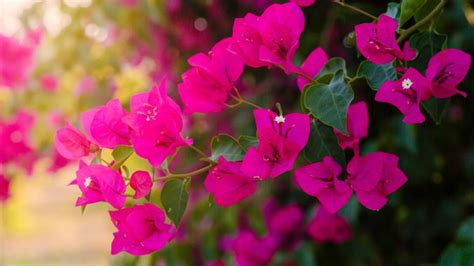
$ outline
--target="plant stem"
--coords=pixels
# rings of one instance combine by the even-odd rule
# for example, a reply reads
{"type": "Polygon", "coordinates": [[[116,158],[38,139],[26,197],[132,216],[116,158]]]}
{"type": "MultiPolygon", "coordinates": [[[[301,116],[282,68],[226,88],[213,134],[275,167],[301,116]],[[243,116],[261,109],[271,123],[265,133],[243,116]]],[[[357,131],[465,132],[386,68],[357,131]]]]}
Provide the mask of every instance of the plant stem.
{"type": "Polygon", "coordinates": [[[203,157],[206,158],[208,157],[204,152],[195,146],[193,145],[191,145],[187,146],[196,152],[203,157]]]}
{"type": "Polygon", "coordinates": [[[215,164],[210,164],[206,166],[197,170],[191,172],[179,174],[173,174],[160,177],[154,179],[154,182],[158,181],[165,180],[173,178],[183,178],[195,176],[206,172],[215,167],[215,164]]]}
{"type": "Polygon", "coordinates": [[[410,35],[414,32],[421,27],[425,25],[432,20],[435,15],[440,11],[447,2],[449,0],[441,0],[439,4],[425,17],[417,23],[405,30],[403,32],[396,41],[400,44],[402,42],[410,35]]]}
{"type": "Polygon", "coordinates": [[[335,3],[341,6],[352,10],[356,12],[366,16],[374,20],[377,20],[378,18],[371,14],[363,10],[351,5],[347,4],[342,1],[338,0],[333,0],[333,3],[335,3]]]}
{"type": "Polygon", "coordinates": [[[246,104],[255,108],[261,109],[264,108],[256,104],[246,100],[241,97],[237,96],[231,94],[231,97],[240,103],[242,103],[246,104]]]}

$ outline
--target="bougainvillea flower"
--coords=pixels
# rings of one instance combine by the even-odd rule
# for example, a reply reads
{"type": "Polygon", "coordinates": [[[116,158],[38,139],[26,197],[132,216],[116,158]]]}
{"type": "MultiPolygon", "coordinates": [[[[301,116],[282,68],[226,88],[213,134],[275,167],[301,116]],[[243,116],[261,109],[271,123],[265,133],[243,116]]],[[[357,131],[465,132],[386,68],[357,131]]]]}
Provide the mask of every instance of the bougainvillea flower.
{"type": "Polygon", "coordinates": [[[340,147],[344,149],[351,148],[357,156],[359,153],[359,144],[360,140],[368,136],[369,116],[367,106],[365,102],[361,101],[356,103],[351,104],[348,110],[347,119],[347,128],[348,136],[343,135],[339,130],[334,130],[338,138],[339,143],[340,147]]]}
{"type": "Polygon", "coordinates": [[[467,97],[466,93],[461,91],[456,88],[458,84],[462,82],[469,70],[471,62],[471,56],[463,51],[456,49],[446,49],[434,55],[430,60],[426,72],[426,77],[432,82],[431,91],[433,96],[437,98],[447,98],[457,94],[467,97]]]}
{"type": "Polygon", "coordinates": [[[0,174],[0,202],[5,202],[10,196],[10,181],[2,174],[0,174]]]}
{"type": "Polygon", "coordinates": [[[292,60],[296,51],[299,46],[299,39],[304,27],[304,17],[303,13],[299,7],[293,3],[288,3],[284,4],[274,4],[268,7],[260,17],[248,13],[244,18],[235,19],[232,38],[233,44],[230,49],[241,56],[244,60],[246,65],[253,67],[260,67],[265,66],[270,67],[276,65],[282,68],[288,73],[292,72],[294,68],[292,60]]]}
{"type": "Polygon", "coordinates": [[[237,236],[233,242],[232,248],[235,258],[237,264],[241,266],[248,266],[265,265],[269,264],[272,260],[275,253],[277,249],[277,244],[274,238],[267,236],[261,238],[257,236],[252,232],[247,230],[242,230],[244,231],[239,232],[237,236]]]}
{"type": "Polygon", "coordinates": [[[398,22],[394,19],[385,15],[381,15],[375,24],[373,23],[365,23],[355,26],[356,46],[363,56],[368,60],[376,64],[386,64],[391,62],[396,58],[403,61],[408,61],[413,60],[416,56],[416,51],[410,48],[409,43],[405,43],[403,51],[399,48],[396,38],[396,31],[398,27],[398,22]]]}
{"type": "Polygon", "coordinates": [[[403,121],[408,124],[421,123],[425,120],[425,118],[420,109],[420,102],[426,100],[430,97],[430,85],[429,81],[413,68],[409,68],[402,77],[397,81],[386,81],[380,88],[375,97],[375,101],[389,103],[397,107],[404,116],[403,121]]]}
{"type": "Polygon", "coordinates": [[[305,7],[311,6],[311,5],[315,3],[316,0],[292,0],[290,1],[300,6],[305,7]]]}
{"type": "Polygon", "coordinates": [[[64,157],[55,150],[54,150],[50,156],[51,160],[51,162],[47,170],[48,172],[55,173],[67,165],[71,162],[71,160],[64,157]]]}
{"type": "Polygon", "coordinates": [[[279,235],[290,235],[298,231],[302,226],[304,222],[304,215],[302,209],[295,204],[291,204],[286,206],[279,208],[272,213],[269,218],[268,225],[269,223],[269,231],[274,234],[279,235]]]}
{"type": "Polygon", "coordinates": [[[108,167],[98,164],[87,165],[82,160],[80,163],[79,169],[76,173],[76,179],[71,184],[77,185],[82,192],[82,196],[77,199],[76,206],[81,206],[104,201],[109,203],[116,209],[122,208],[125,203],[126,199],[124,195],[126,188],[126,186],[123,178],[119,172],[108,167]]]}
{"type": "Polygon", "coordinates": [[[165,215],[163,211],[155,205],[146,203],[142,205],[135,205],[132,207],[109,212],[112,222],[118,231],[114,233],[114,238],[111,245],[111,254],[114,255],[124,251],[132,255],[139,256],[148,254],[160,250],[175,237],[176,231],[174,226],[165,222],[165,215]]]}
{"type": "Polygon", "coordinates": [[[20,43],[17,39],[0,34],[0,87],[4,86],[13,89],[17,89],[22,86],[27,80],[28,76],[31,71],[34,64],[34,59],[35,45],[31,45],[27,43],[20,43]]]}
{"type": "Polygon", "coordinates": [[[282,174],[292,169],[295,160],[308,141],[309,134],[310,120],[308,115],[296,113],[285,115],[277,115],[269,109],[255,109],[254,116],[256,121],[257,135],[259,142],[257,148],[251,147],[247,152],[244,158],[241,169],[244,174],[263,180],[269,177],[273,178],[282,174]]]}
{"type": "Polygon", "coordinates": [[[217,43],[207,55],[202,53],[195,55],[188,60],[189,64],[194,67],[186,72],[182,75],[183,81],[178,87],[181,98],[186,107],[186,113],[200,112],[203,113],[213,112],[217,112],[226,107],[226,103],[229,93],[232,89],[234,82],[238,80],[243,71],[243,62],[240,56],[234,54],[228,51],[228,47],[232,39],[228,38],[217,43]]]}
{"type": "MultiPolygon", "coordinates": [[[[300,70],[310,77],[315,77],[320,71],[328,61],[328,57],[324,50],[323,49],[318,47],[310,53],[310,54],[303,63],[300,68],[300,70]]],[[[299,76],[297,79],[297,84],[300,91],[303,91],[305,85],[311,82],[307,79],[303,77],[299,76]]]]}
{"type": "Polygon", "coordinates": [[[25,169],[30,173],[37,156],[30,142],[31,129],[35,122],[35,117],[31,114],[25,111],[18,111],[15,116],[11,120],[5,121],[0,120],[0,164],[13,163],[25,169]]]}
{"type": "Polygon", "coordinates": [[[302,167],[295,171],[295,180],[299,187],[306,193],[317,198],[321,203],[329,212],[334,213],[336,212],[346,205],[352,195],[352,191],[348,184],[338,178],[342,171],[341,166],[329,156],[325,156],[322,162],[313,163],[302,167]]]}
{"type": "Polygon", "coordinates": [[[145,171],[135,171],[131,176],[130,181],[130,185],[135,191],[135,193],[133,197],[135,199],[139,199],[149,194],[153,185],[153,182],[149,172],[145,171]]]}
{"type": "Polygon", "coordinates": [[[57,77],[55,75],[49,74],[45,74],[41,76],[40,81],[41,84],[44,90],[49,92],[53,92],[57,89],[58,85],[59,82],[57,77]]]}
{"type": "Polygon", "coordinates": [[[325,208],[321,206],[317,210],[315,216],[311,221],[308,227],[308,234],[316,241],[320,243],[327,243],[342,244],[350,240],[353,235],[350,226],[345,219],[337,214],[328,212],[325,208]]]}
{"type": "Polygon", "coordinates": [[[94,108],[86,112],[81,115],[81,121],[85,131],[88,133],[90,138],[101,147],[112,149],[119,145],[130,145],[130,137],[131,131],[128,125],[122,121],[127,113],[122,107],[120,101],[117,99],[111,99],[106,105],[94,108]]]}
{"type": "Polygon", "coordinates": [[[78,81],[78,82],[74,90],[74,95],[81,96],[88,93],[92,92],[93,90],[97,88],[97,85],[96,81],[93,77],[87,76],[78,81]]]}
{"type": "Polygon", "coordinates": [[[149,93],[142,93],[132,96],[130,101],[131,113],[123,119],[132,129],[132,143],[136,153],[140,156],[146,159],[155,167],[159,167],[165,158],[175,153],[178,147],[190,145],[193,141],[184,139],[181,135],[183,127],[183,120],[181,111],[179,107],[166,93],[166,83],[164,80],[159,87],[155,85],[149,93]]]}
{"type": "Polygon", "coordinates": [[[257,191],[257,180],[250,176],[244,175],[240,170],[242,162],[230,162],[221,156],[218,160],[218,165],[211,170],[205,180],[204,185],[208,192],[213,195],[216,204],[222,206],[229,206],[237,203],[253,194],[257,191]]]}
{"type": "Polygon", "coordinates": [[[348,165],[347,170],[349,174],[349,179],[358,199],[362,205],[371,210],[380,210],[387,202],[387,196],[393,193],[397,190],[408,180],[404,173],[398,168],[398,157],[392,154],[381,152],[374,152],[362,157],[354,157],[348,165]]]}
{"type": "Polygon", "coordinates": [[[89,141],[87,137],[78,130],[71,125],[67,125],[59,130],[58,129],[55,136],[54,141],[55,148],[58,153],[65,158],[72,160],[76,160],[86,156],[91,152],[91,149],[94,149],[94,145],[89,141]]]}

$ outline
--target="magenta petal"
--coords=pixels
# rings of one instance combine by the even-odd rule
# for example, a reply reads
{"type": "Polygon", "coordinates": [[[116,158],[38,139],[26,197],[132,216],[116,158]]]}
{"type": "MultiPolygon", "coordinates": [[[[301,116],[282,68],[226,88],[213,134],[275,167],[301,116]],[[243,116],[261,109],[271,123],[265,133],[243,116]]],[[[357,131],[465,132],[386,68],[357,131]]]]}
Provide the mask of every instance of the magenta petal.
{"type": "Polygon", "coordinates": [[[320,191],[316,196],[323,206],[331,213],[335,213],[345,206],[350,199],[351,195],[352,195],[352,191],[348,185],[344,182],[339,180],[335,180],[334,183],[335,188],[333,189],[326,188],[320,191]]]}
{"type": "MultiPolygon", "coordinates": [[[[307,75],[311,77],[315,77],[317,75],[327,62],[329,60],[327,55],[323,49],[319,47],[315,49],[314,49],[306,59],[301,66],[301,70],[307,75]]],[[[298,76],[297,80],[297,84],[300,91],[303,91],[305,85],[309,83],[309,82],[306,78],[298,76]]]]}
{"type": "Polygon", "coordinates": [[[256,179],[245,175],[240,171],[241,163],[239,162],[229,162],[224,159],[224,157],[219,157],[219,164],[214,169],[210,171],[204,183],[206,190],[214,196],[216,204],[226,207],[237,203],[253,194],[257,191],[256,179]]]}
{"type": "Polygon", "coordinates": [[[153,185],[152,179],[150,175],[147,171],[136,171],[131,175],[130,182],[130,186],[135,190],[134,199],[139,199],[149,194],[153,185]]]}
{"type": "Polygon", "coordinates": [[[356,191],[356,195],[360,203],[367,208],[371,210],[377,211],[381,209],[388,202],[387,198],[374,191],[368,191],[370,192],[364,191],[356,191]]]}
{"type": "Polygon", "coordinates": [[[69,125],[57,131],[55,136],[54,143],[55,147],[59,154],[64,157],[71,160],[76,160],[88,155],[89,153],[91,143],[83,134],[76,129],[70,125],[69,125]]]}
{"type": "Polygon", "coordinates": [[[241,170],[244,174],[260,180],[263,180],[270,176],[271,169],[271,165],[264,161],[263,156],[259,153],[255,147],[250,147],[245,156],[241,168],[241,170]]]}
{"type": "Polygon", "coordinates": [[[459,94],[465,97],[466,93],[458,90],[456,86],[464,80],[469,70],[471,62],[471,56],[461,50],[449,48],[442,51],[434,55],[430,60],[426,72],[426,76],[432,83],[432,92],[434,97],[439,98],[448,98],[457,94],[459,94]]]}
{"type": "Polygon", "coordinates": [[[130,130],[127,124],[126,124],[121,120],[126,114],[125,110],[121,106],[119,99],[113,99],[104,106],[97,110],[91,122],[90,132],[93,138],[100,146],[112,149],[119,145],[130,145],[130,130]]]}

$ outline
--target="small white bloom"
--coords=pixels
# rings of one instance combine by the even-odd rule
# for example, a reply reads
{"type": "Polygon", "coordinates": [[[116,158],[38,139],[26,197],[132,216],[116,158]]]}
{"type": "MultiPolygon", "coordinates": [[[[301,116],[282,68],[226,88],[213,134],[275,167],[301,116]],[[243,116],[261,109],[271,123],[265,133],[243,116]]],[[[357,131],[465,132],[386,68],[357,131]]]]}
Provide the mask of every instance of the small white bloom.
{"type": "Polygon", "coordinates": [[[402,86],[404,90],[409,89],[412,87],[413,83],[410,79],[406,78],[408,79],[404,79],[402,82],[402,86]]]}
{"type": "Polygon", "coordinates": [[[280,123],[284,123],[285,121],[285,117],[282,115],[278,116],[276,116],[274,120],[275,122],[280,123]]]}
{"type": "Polygon", "coordinates": [[[87,177],[84,182],[84,185],[86,188],[89,187],[92,181],[90,177],[87,177]]]}

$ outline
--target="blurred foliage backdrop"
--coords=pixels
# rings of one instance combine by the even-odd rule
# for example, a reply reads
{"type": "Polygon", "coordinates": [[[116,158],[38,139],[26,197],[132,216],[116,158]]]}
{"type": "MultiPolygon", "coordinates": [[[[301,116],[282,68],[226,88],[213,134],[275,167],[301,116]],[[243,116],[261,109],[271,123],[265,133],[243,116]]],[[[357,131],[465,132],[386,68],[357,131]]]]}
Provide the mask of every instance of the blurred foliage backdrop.
{"type": "MultiPolygon", "coordinates": [[[[0,90],[0,116],[10,118],[18,109],[26,109],[38,116],[32,136],[34,145],[41,157],[31,177],[24,177],[24,173],[9,170],[15,177],[11,201],[3,207],[4,234],[2,259],[12,265],[37,263],[13,256],[8,242],[22,232],[20,202],[42,200],[25,195],[24,188],[39,183],[38,179],[50,178],[49,183],[60,182],[56,187],[65,186],[74,176],[71,166],[54,175],[46,170],[54,155],[51,144],[54,131],[66,121],[77,121],[79,113],[116,97],[127,103],[130,95],[149,88],[153,82],[167,76],[175,87],[181,73],[188,67],[185,59],[197,52],[205,52],[217,41],[231,34],[233,19],[249,12],[260,13],[272,0],[185,0],[181,1],[153,0],[77,0],[53,1],[46,0],[29,2],[19,18],[22,24],[10,29],[6,19],[2,24],[3,35],[20,37],[24,34],[39,27],[45,30],[42,41],[36,52],[35,67],[23,90],[0,90]],[[58,83],[54,90],[45,89],[42,79],[46,75],[57,77],[58,83]]],[[[362,79],[354,88],[358,99],[365,99],[370,109],[370,135],[362,144],[363,151],[382,150],[395,153],[401,158],[401,167],[409,178],[409,182],[391,198],[389,205],[379,212],[374,212],[349,204],[342,212],[350,222],[354,233],[354,239],[343,245],[317,244],[307,238],[296,252],[283,252],[274,259],[276,266],[291,262],[301,265],[317,263],[321,265],[413,265],[442,263],[446,265],[473,265],[474,261],[474,101],[473,93],[474,74],[472,70],[460,88],[468,92],[468,98],[455,97],[446,111],[442,123],[438,125],[430,120],[419,126],[404,125],[395,109],[373,102],[373,93],[362,79]]],[[[272,183],[265,183],[256,196],[237,206],[225,209],[209,204],[200,178],[193,179],[192,200],[185,215],[186,222],[182,224],[180,237],[163,251],[139,260],[125,255],[109,258],[107,251],[112,229],[103,223],[108,222],[104,211],[98,219],[89,221],[87,217],[97,215],[92,207],[81,216],[79,208],[74,209],[72,200],[77,192],[70,188],[67,193],[55,193],[51,188],[47,194],[57,202],[68,202],[64,215],[73,215],[83,234],[97,233],[97,238],[102,238],[100,251],[87,251],[81,256],[97,256],[107,259],[93,262],[129,265],[136,263],[144,265],[152,260],[173,265],[197,265],[220,258],[231,261],[222,248],[222,237],[234,234],[242,220],[259,233],[265,232],[261,201],[272,196],[280,203],[296,202],[311,212],[315,200],[288,185],[291,181],[288,174],[272,183]]],[[[330,56],[339,56],[346,59],[351,76],[355,75],[360,58],[353,47],[353,40],[350,35],[355,24],[367,22],[366,18],[325,0],[318,0],[315,5],[304,9],[306,23],[297,60],[302,61],[315,46],[322,46],[330,56]]],[[[242,80],[245,96],[265,106],[279,102],[298,111],[299,94],[293,78],[288,78],[278,70],[268,71],[249,69],[242,80]]],[[[449,46],[474,54],[474,0],[450,0],[441,17],[432,27],[438,32],[449,36],[449,46]]],[[[208,148],[207,136],[220,132],[254,133],[250,112],[244,108],[237,113],[230,111],[211,116],[194,116],[191,121],[195,143],[204,149],[208,148]],[[238,116],[230,121],[229,116],[238,116]]],[[[389,1],[381,0],[349,1],[375,15],[385,12],[389,1]]],[[[47,264],[49,260],[67,262],[59,253],[55,255],[40,255],[34,259],[47,264]]],[[[50,228],[52,235],[45,234],[43,245],[56,241],[57,228],[50,228]]],[[[80,263],[90,261],[79,257],[70,260],[80,263]]],[[[184,157],[182,168],[191,168],[184,157]]],[[[1,0],[0,7],[6,7],[9,0],[1,0]]],[[[82,245],[96,243],[81,240],[82,245]]],[[[139,169],[141,161],[133,159],[139,169]]],[[[40,219],[32,215],[29,219],[40,219]]]]}

